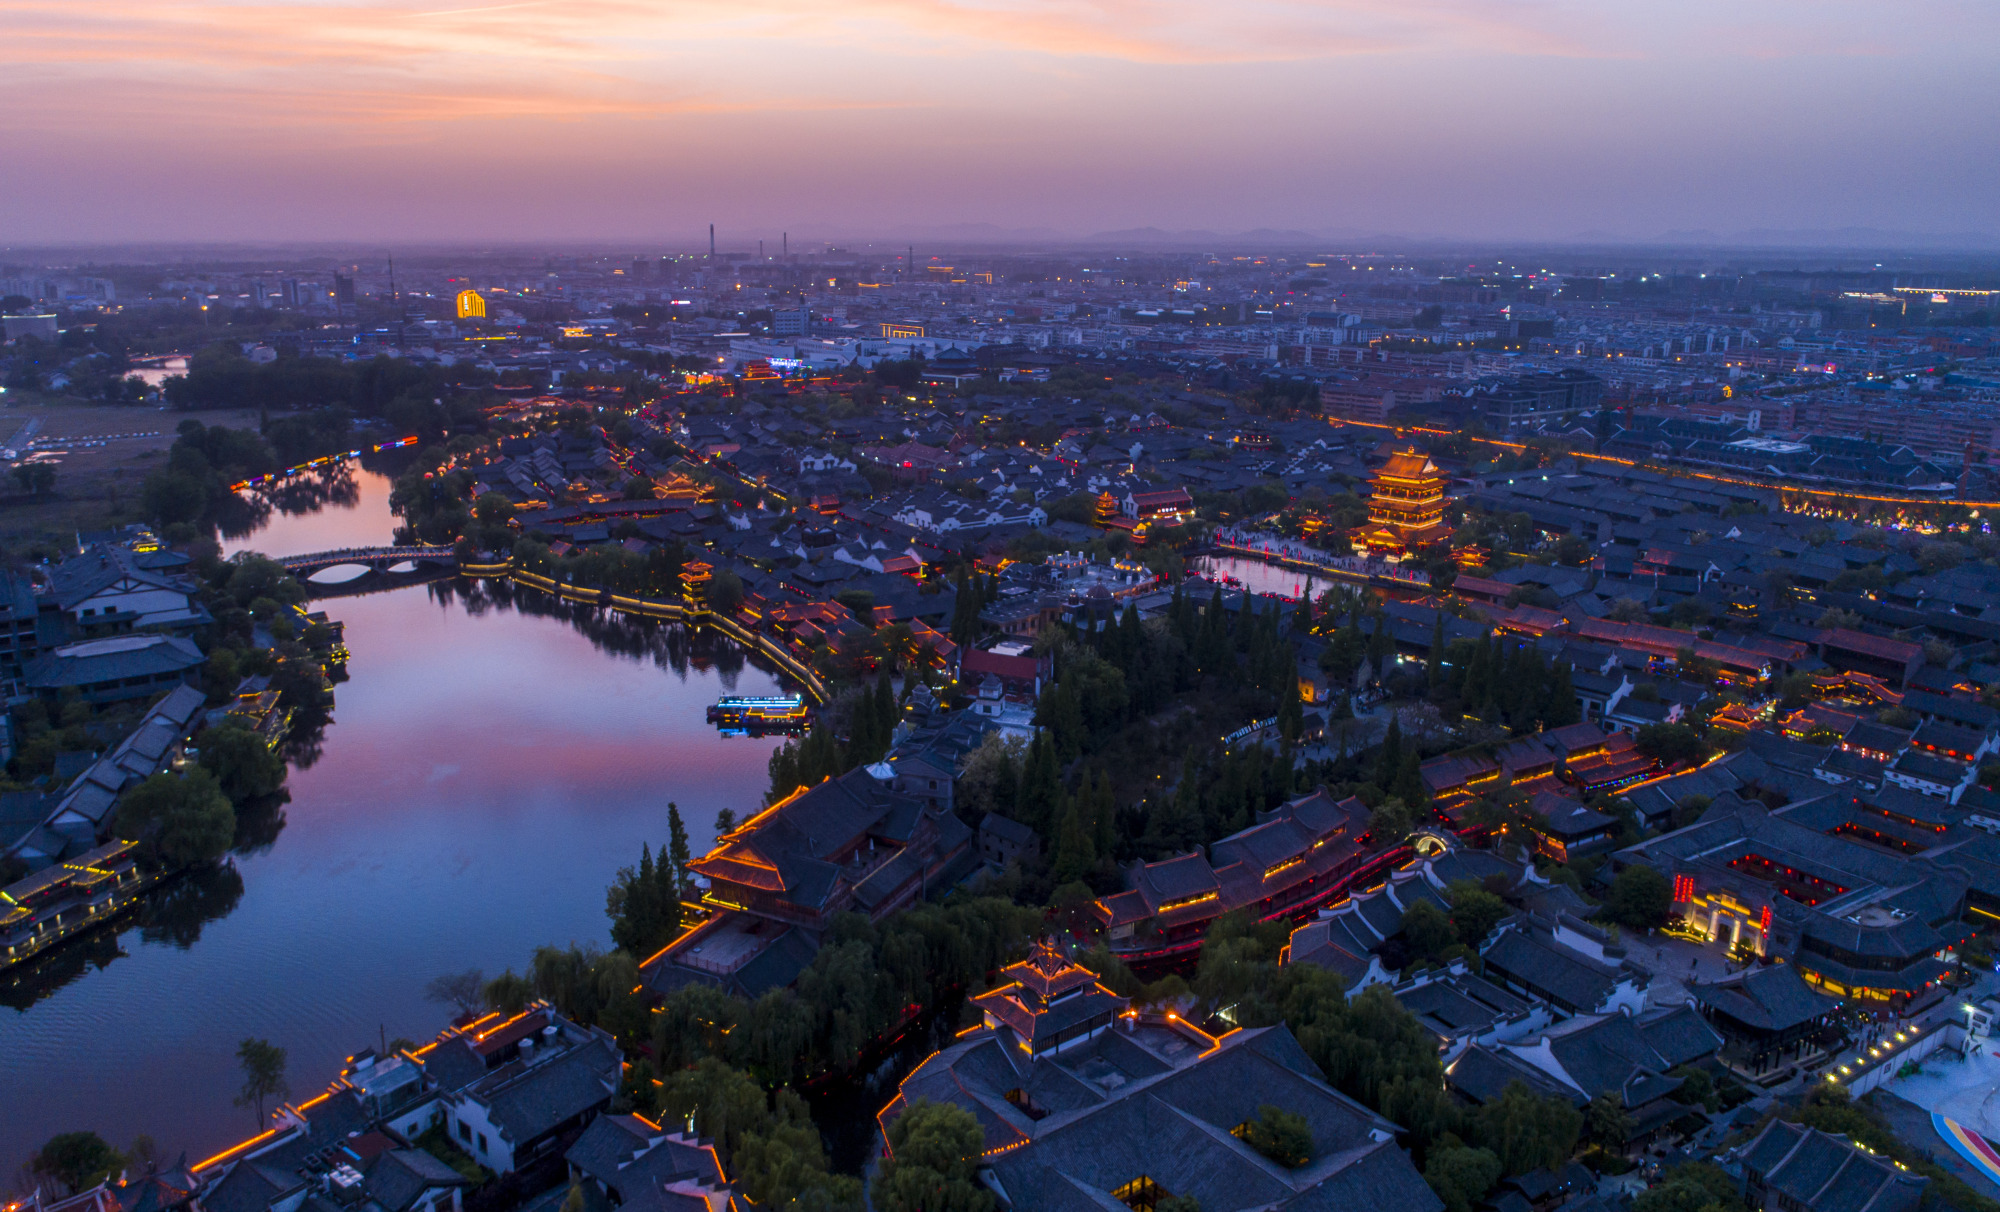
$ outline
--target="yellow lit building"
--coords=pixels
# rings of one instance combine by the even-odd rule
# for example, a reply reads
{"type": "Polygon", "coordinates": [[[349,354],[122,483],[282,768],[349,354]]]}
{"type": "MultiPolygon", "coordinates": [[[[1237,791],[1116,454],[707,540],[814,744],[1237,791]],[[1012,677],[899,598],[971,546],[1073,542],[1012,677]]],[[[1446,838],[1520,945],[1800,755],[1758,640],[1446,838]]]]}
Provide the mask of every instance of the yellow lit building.
{"type": "Polygon", "coordinates": [[[486,303],[482,295],[472,290],[463,290],[456,296],[456,314],[459,319],[484,319],[487,314],[486,303]]]}
{"type": "Polygon", "coordinates": [[[1373,477],[1367,525],[1353,535],[1354,544],[1372,553],[1401,555],[1449,537],[1450,529],[1442,521],[1446,479],[1427,453],[1412,446],[1394,451],[1389,460],[1373,477]]]}

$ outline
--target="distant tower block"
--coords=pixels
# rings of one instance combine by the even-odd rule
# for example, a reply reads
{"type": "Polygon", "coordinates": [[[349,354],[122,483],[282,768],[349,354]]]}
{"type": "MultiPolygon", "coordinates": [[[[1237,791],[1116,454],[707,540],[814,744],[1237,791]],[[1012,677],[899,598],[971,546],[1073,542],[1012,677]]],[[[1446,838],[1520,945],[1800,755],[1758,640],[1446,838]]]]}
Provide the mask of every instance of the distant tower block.
{"type": "Polygon", "coordinates": [[[472,290],[466,290],[458,293],[456,297],[456,314],[459,319],[484,319],[487,314],[486,303],[482,295],[472,290]]]}

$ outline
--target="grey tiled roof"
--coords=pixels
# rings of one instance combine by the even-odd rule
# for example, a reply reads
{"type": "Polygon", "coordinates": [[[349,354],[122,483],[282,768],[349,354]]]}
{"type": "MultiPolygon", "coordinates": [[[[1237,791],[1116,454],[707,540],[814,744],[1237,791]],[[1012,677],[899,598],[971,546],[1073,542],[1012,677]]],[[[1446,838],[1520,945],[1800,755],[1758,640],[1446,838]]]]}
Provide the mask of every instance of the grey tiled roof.
{"type": "Polygon", "coordinates": [[[547,1059],[538,1058],[524,1067],[519,1061],[504,1067],[470,1088],[466,1094],[486,1108],[490,1120],[517,1148],[608,1102],[619,1078],[619,1056],[604,1040],[595,1038],[547,1059]]]}
{"type": "Polygon", "coordinates": [[[183,672],[201,666],[206,658],[193,642],[182,637],[157,634],[131,634],[81,642],[41,653],[24,666],[23,677],[28,685],[42,689],[90,685],[136,677],[147,677],[183,672]]]}
{"type": "Polygon", "coordinates": [[[1015,1208],[1098,1210],[1119,1207],[1108,1192],[1143,1175],[1171,1194],[1195,1197],[1208,1209],[1378,1206],[1433,1212],[1441,1207],[1393,1140],[1394,1126],[1330,1088],[1284,1027],[1236,1032],[1211,1049],[1197,1046],[1174,1029],[1115,1029],[1079,1047],[1032,1061],[991,1034],[953,1046],[927,1060],[901,1087],[899,1106],[920,1097],[948,1100],[968,1109],[981,1123],[988,1149],[1015,1145],[989,1158],[995,1181],[1015,1208]],[[1313,1135],[1314,1159],[1299,1170],[1286,1170],[1251,1150],[1230,1133],[1268,1102],[1305,1116],[1313,1135]],[[1006,1097],[1009,1090],[1023,1090],[1034,1114],[1006,1097]]]}
{"type": "Polygon", "coordinates": [[[365,1173],[367,1195],[387,1212],[405,1212],[427,1191],[441,1187],[470,1186],[469,1180],[427,1151],[414,1149],[387,1150],[374,1158],[365,1173]]]}
{"type": "Polygon", "coordinates": [[[1758,1180],[1814,1212],[1910,1212],[1921,1202],[1928,1179],[1893,1167],[1890,1162],[1857,1149],[1848,1139],[1774,1118],[1757,1137],[1738,1152],[1753,1183],[1758,1180]]]}
{"type": "Polygon", "coordinates": [[[578,1172],[604,1185],[616,1198],[617,1207],[635,1212],[679,1212],[683,1208],[706,1208],[708,1204],[686,1202],[696,1198],[688,1188],[723,1186],[724,1176],[712,1147],[659,1128],[633,1115],[602,1115],[593,1120],[563,1156],[578,1172]]]}
{"type": "Polygon", "coordinates": [[[1710,983],[1694,983],[1687,987],[1698,1003],[1756,1030],[1778,1032],[1833,1012],[1840,1002],[1811,988],[1798,973],[1795,965],[1782,964],[1752,968],[1733,977],[1710,983]]]}
{"type": "Polygon", "coordinates": [[[1619,983],[1619,970],[1558,947],[1541,934],[1518,928],[1501,932],[1481,955],[1488,970],[1517,985],[1542,993],[1570,1013],[1595,1010],[1619,983]]]}

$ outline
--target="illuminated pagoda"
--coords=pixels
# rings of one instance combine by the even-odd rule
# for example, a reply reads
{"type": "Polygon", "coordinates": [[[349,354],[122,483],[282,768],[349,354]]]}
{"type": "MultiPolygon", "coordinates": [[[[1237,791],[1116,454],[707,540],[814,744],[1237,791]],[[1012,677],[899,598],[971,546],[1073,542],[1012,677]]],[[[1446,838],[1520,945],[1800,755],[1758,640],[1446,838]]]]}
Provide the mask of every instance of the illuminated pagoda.
{"type": "Polygon", "coordinates": [[[1389,460],[1373,477],[1367,525],[1353,533],[1354,544],[1372,553],[1401,555],[1448,538],[1451,530],[1442,522],[1446,479],[1427,453],[1413,446],[1392,450],[1389,460]]]}
{"type": "Polygon", "coordinates": [[[1128,1002],[1102,986],[1094,973],[1066,958],[1046,942],[1040,942],[1027,959],[1002,970],[1007,983],[991,991],[968,999],[982,1012],[985,1030],[1011,1032],[1025,1052],[1033,1056],[1085,1040],[1110,1027],[1115,1017],[1126,1009],[1128,1002]]]}

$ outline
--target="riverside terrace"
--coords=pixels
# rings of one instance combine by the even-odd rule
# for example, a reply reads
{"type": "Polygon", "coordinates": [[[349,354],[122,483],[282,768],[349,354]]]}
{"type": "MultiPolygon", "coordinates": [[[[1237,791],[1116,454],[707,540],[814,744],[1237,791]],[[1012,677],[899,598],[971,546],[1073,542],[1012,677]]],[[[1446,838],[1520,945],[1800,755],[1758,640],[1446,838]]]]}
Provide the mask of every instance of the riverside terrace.
{"type": "Polygon", "coordinates": [[[1964,915],[2000,920],[2000,838],[1968,825],[1972,810],[1891,787],[1855,793],[1844,789],[1771,809],[1729,790],[1717,796],[1698,823],[1615,852],[1613,868],[1648,865],[1672,881],[1674,910],[1696,934],[1744,953],[1786,959],[1813,986],[1831,995],[1882,1004],[1904,1013],[1939,996],[1958,947],[1977,932],[1964,915]]]}
{"type": "Polygon", "coordinates": [[[711,883],[700,904],[713,914],[643,963],[642,980],[661,995],[688,983],[707,983],[753,998],[766,990],[790,984],[817,953],[820,938],[836,914],[853,910],[878,921],[962,877],[975,861],[971,830],[949,811],[895,791],[891,767],[882,762],[799,788],[721,837],[711,851],[688,866],[711,883]]]}
{"type": "Polygon", "coordinates": [[[1378,872],[1410,854],[1406,846],[1370,853],[1369,809],[1356,797],[1336,800],[1323,788],[1258,815],[1258,824],[1210,844],[1206,856],[1200,849],[1160,862],[1134,865],[1126,872],[1127,889],[1094,902],[1095,915],[1107,932],[1110,949],[1128,960],[1141,961],[1176,955],[1198,948],[1212,920],[1226,913],[1244,909],[1260,920],[1299,916],[1347,891],[1356,880],[1378,872]]]}

